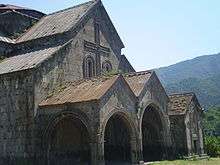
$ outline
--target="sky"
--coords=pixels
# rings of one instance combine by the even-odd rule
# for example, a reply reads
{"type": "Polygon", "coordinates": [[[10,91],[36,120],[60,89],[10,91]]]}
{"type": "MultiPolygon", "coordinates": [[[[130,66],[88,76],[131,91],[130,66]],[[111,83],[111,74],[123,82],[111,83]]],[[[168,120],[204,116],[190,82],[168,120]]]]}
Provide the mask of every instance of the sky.
{"type": "MultiPolygon", "coordinates": [[[[220,4],[220,0],[135,0],[102,0],[103,3],[125,46],[125,47],[122,51],[127,57],[137,71],[150,69],[170,65],[185,60],[191,59],[198,56],[220,53],[220,12],[219,8],[220,4]]],[[[54,12],[86,1],[88,0],[0,0],[0,3],[11,4],[32,8],[47,13],[54,12]]]]}

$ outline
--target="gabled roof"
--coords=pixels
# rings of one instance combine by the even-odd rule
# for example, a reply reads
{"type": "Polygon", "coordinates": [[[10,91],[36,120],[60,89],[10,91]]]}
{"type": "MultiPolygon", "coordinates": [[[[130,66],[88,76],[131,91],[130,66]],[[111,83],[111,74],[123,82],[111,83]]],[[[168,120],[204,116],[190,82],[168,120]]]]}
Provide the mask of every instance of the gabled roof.
{"type": "Polygon", "coordinates": [[[145,86],[145,85],[151,76],[153,72],[151,71],[141,71],[143,72],[138,72],[130,73],[124,76],[125,79],[136,96],[137,98],[140,95],[145,86]]]}
{"type": "Polygon", "coordinates": [[[194,93],[179,93],[177,94],[173,94],[169,96],[170,100],[169,107],[169,115],[182,115],[186,113],[188,109],[190,104],[192,101],[194,97],[196,97],[194,93]]]}
{"type": "Polygon", "coordinates": [[[41,102],[39,106],[43,106],[60,105],[68,103],[78,103],[92,101],[96,101],[100,99],[113,85],[121,76],[122,75],[113,75],[115,76],[107,77],[99,77],[91,79],[84,79],[68,84],[60,91],[54,91],[54,92],[51,97],[49,97],[43,101],[41,102]]]}
{"type": "Polygon", "coordinates": [[[53,13],[48,15],[44,17],[36,24],[26,33],[17,40],[17,42],[21,42],[25,41],[39,38],[51,35],[65,32],[70,30],[76,23],[80,21],[85,14],[95,5],[98,1],[93,0],[70,8],[53,13]]]}
{"type": "Polygon", "coordinates": [[[19,55],[4,59],[4,60],[0,62],[0,75],[3,74],[19,71],[20,71],[33,68],[35,67],[42,62],[47,59],[53,54],[60,49],[63,45],[58,45],[60,46],[52,47],[48,48],[34,51],[19,55]]]}

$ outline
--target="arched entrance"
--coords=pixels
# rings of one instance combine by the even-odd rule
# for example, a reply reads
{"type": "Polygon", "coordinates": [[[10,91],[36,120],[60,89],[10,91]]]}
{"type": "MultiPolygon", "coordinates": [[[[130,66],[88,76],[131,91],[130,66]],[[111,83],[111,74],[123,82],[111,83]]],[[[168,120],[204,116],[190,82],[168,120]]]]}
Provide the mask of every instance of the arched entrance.
{"type": "Polygon", "coordinates": [[[55,126],[51,132],[50,137],[50,142],[48,147],[48,151],[49,163],[47,164],[54,165],[73,165],[71,164],[89,165],[90,163],[90,155],[89,134],[85,125],[77,118],[72,118],[66,117],[58,122],[55,126]]]}
{"type": "Polygon", "coordinates": [[[105,128],[104,143],[104,150],[105,164],[107,165],[118,164],[122,165],[131,164],[131,133],[130,126],[124,118],[124,117],[119,114],[115,114],[109,119],[105,128]]]}
{"type": "Polygon", "coordinates": [[[163,157],[164,152],[163,143],[163,135],[161,134],[163,130],[162,129],[162,122],[159,114],[157,110],[154,106],[150,105],[145,110],[142,121],[142,137],[143,153],[143,157],[144,161],[150,161],[161,160],[163,157]]]}

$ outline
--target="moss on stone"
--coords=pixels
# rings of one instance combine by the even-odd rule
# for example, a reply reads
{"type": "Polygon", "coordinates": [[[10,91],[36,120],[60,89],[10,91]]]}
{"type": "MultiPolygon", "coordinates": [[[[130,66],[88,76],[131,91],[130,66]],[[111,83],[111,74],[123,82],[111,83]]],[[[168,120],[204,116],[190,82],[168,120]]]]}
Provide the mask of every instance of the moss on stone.
{"type": "Polygon", "coordinates": [[[117,70],[112,70],[108,72],[104,72],[103,75],[105,77],[110,77],[116,75],[121,74],[121,72],[117,70]]]}
{"type": "Polygon", "coordinates": [[[67,88],[69,84],[67,83],[66,83],[62,85],[58,85],[55,89],[54,87],[54,90],[47,95],[46,99],[48,99],[55,95],[56,94],[61,92],[67,88]]]}
{"type": "Polygon", "coordinates": [[[0,63],[6,58],[0,55],[0,63]]]}

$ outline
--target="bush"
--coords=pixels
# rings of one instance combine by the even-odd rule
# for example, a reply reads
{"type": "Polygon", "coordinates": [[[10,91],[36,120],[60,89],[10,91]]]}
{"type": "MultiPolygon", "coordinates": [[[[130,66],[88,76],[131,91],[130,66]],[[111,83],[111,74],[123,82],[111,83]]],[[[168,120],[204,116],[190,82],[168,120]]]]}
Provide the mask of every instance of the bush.
{"type": "Polygon", "coordinates": [[[207,154],[213,157],[217,157],[220,156],[220,137],[211,136],[207,136],[206,138],[205,136],[205,147],[207,154]]]}

